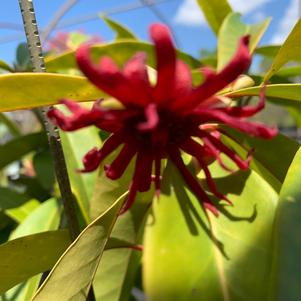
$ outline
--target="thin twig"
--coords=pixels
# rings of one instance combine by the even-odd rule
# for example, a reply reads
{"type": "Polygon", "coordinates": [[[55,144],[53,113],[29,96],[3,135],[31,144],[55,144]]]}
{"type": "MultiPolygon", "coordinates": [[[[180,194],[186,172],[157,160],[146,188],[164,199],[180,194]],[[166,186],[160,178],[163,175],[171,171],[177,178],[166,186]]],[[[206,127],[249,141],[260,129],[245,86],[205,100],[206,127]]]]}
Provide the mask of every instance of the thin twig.
{"type": "MultiPolygon", "coordinates": [[[[66,165],[58,129],[53,124],[48,121],[46,113],[49,108],[47,107],[40,108],[40,115],[42,116],[48,137],[51,151],[53,155],[56,174],[64,207],[64,209],[67,219],[71,239],[74,240],[80,232],[80,230],[76,215],[74,199],[71,188],[66,165]]],[[[22,15],[30,56],[34,72],[46,72],[40,39],[33,5],[32,0],[19,0],[19,3],[22,15]]]]}

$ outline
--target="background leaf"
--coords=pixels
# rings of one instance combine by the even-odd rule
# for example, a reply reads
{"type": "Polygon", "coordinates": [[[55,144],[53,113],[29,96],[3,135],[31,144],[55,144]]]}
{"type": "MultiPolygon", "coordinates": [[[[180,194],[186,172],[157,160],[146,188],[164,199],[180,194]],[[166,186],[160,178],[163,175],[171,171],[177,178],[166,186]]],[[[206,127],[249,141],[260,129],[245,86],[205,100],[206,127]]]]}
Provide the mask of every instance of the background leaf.
{"type": "Polygon", "coordinates": [[[206,19],[207,19],[208,23],[213,31],[217,34],[219,30],[223,22],[223,21],[226,17],[232,10],[227,0],[213,0],[209,1],[205,0],[197,0],[197,2],[202,10],[206,19]]]}
{"type": "Polygon", "coordinates": [[[301,38],[301,19],[299,19],[299,20],[296,24],[291,32],[281,47],[274,60],[272,65],[264,77],[264,81],[266,81],[272,76],[285,64],[290,61],[300,57],[301,50],[301,46],[299,42],[301,38]]]}
{"type": "Polygon", "coordinates": [[[266,30],[271,20],[272,19],[267,19],[259,24],[251,25],[246,25],[241,21],[239,13],[230,13],[224,20],[222,25],[218,34],[218,53],[217,51],[218,59],[218,65],[217,69],[220,70],[227,64],[234,55],[238,47],[238,44],[241,37],[247,34],[251,34],[251,38],[249,47],[251,54],[254,51],[262,36],[266,30]]]}

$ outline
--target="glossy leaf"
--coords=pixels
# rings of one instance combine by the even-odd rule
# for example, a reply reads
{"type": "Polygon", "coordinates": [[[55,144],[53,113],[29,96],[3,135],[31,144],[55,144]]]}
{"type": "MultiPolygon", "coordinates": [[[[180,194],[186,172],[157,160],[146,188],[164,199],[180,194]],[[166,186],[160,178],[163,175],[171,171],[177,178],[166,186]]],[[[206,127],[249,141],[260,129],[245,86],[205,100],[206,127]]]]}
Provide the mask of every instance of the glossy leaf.
{"type": "Polygon", "coordinates": [[[272,65],[264,77],[264,81],[266,81],[278,71],[282,66],[290,61],[300,57],[301,50],[301,46],[299,42],[301,38],[301,19],[299,19],[299,20],[296,24],[291,32],[281,47],[274,60],[272,65]]]}
{"type": "Polygon", "coordinates": [[[89,223],[90,219],[90,215],[89,213],[90,207],[90,203],[94,190],[96,184],[97,172],[84,174],[76,171],[82,168],[82,158],[88,151],[94,147],[100,147],[101,143],[98,133],[97,128],[87,128],[71,133],[61,132],[62,145],[64,149],[67,166],[71,184],[72,190],[76,197],[79,206],[84,217],[86,222],[89,223]]]}
{"type": "Polygon", "coordinates": [[[33,301],[46,300],[86,300],[87,296],[100,260],[109,236],[111,232],[121,206],[121,199],[119,199],[103,214],[85,228],[78,237],[65,252],[56,264],[43,284],[32,299],[33,301]]]}
{"type": "Polygon", "coordinates": [[[217,34],[224,20],[229,13],[231,13],[232,9],[227,0],[213,0],[209,1],[205,0],[197,0],[198,3],[204,14],[204,15],[208,22],[212,30],[217,34]]]}
{"type": "Polygon", "coordinates": [[[250,149],[255,149],[254,150],[250,167],[260,175],[278,192],[279,192],[286,175],[288,167],[289,167],[300,145],[298,142],[285,136],[280,134],[270,140],[260,139],[248,136],[225,126],[225,132],[232,138],[223,137],[223,140],[228,144],[239,154],[243,157],[245,157],[250,149]]]}
{"type": "MultiPolygon", "coordinates": [[[[151,66],[155,66],[155,61],[153,49],[153,46],[144,42],[136,41],[132,40],[128,40],[118,41],[110,43],[92,46],[91,52],[93,57],[98,60],[101,56],[108,55],[119,65],[122,66],[137,52],[142,51],[147,53],[148,57],[147,63],[151,66]]],[[[46,61],[46,69],[50,72],[63,69],[74,68],[77,66],[75,60],[74,51],[73,51],[54,57],[49,57],[46,61]]],[[[190,66],[193,68],[197,68],[200,66],[200,62],[191,56],[179,51],[178,56],[190,66]]]]}
{"type": "Polygon", "coordinates": [[[301,67],[299,66],[295,66],[291,67],[288,67],[280,69],[276,74],[278,76],[291,78],[290,77],[300,76],[301,74],[301,67]]]}
{"type": "Polygon", "coordinates": [[[59,231],[51,231],[22,237],[8,242],[4,244],[0,245],[0,294],[17,284],[37,274],[51,269],[60,256],[65,250],[70,243],[69,233],[65,230],[61,230],[59,231]]]}
{"type": "Polygon", "coordinates": [[[278,251],[274,253],[274,269],[275,284],[271,290],[271,296],[270,300],[279,300],[293,301],[301,299],[301,292],[299,288],[299,283],[301,272],[300,254],[301,250],[301,243],[300,239],[301,223],[300,219],[301,211],[301,189],[299,180],[301,176],[301,150],[299,149],[289,169],[280,193],[279,206],[277,212],[277,216],[275,224],[275,249],[278,251]]]}
{"type": "Polygon", "coordinates": [[[242,22],[239,13],[231,13],[225,18],[218,35],[218,65],[217,69],[220,70],[229,62],[234,55],[237,49],[240,38],[245,35],[250,34],[251,38],[249,47],[251,54],[254,51],[262,36],[266,30],[271,20],[272,19],[267,19],[259,24],[251,25],[247,25],[242,22]]]}
{"type": "Polygon", "coordinates": [[[105,15],[100,15],[100,19],[101,17],[109,27],[116,33],[116,37],[115,38],[116,40],[121,39],[136,39],[135,35],[127,28],[119,23],[111,19],[105,15]]]}
{"type": "Polygon", "coordinates": [[[104,96],[102,92],[89,83],[87,79],[81,76],[77,76],[58,74],[49,74],[45,73],[41,74],[35,73],[15,73],[13,74],[4,74],[0,75],[0,112],[31,108],[53,104],[56,104],[61,98],[67,98],[79,101],[86,101],[98,99],[104,96]]]}
{"type": "MultiPolygon", "coordinates": [[[[278,105],[281,105],[290,107],[301,108],[301,84],[276,84],[272,85],[266,85],[266,94],[267,100],[278,105]]],[[[262,87],[258,86],[248,88],[235,91],[228,94],[228,96],[232,97],[251,96],[259,96],[262,87]]]]}
{"type": "Polygon", "coordinates": [[[264,45],[266,46],[261,46],[256,48],[254,52],[255,52],[255,54],[261,55],[267,57],[271,58],[270,57],[274,58],[277,54],[279,51],[281,46],[275,45],[264,45]]]}
{"type": "Polygon", "coordinates": [[[277,201],[277,194],[261,177],[254,172],[240,172],[224,177],[215,180],[219,190],[227,195],[234,205],[233,207],[221,205],[220,209],[221,215],[217,218],[210,215],[212,236],[208,232],[208,225],[198,200],[188,191],[184,187],[183,180],[173,166],[170,172],[172,185],[169,189],[165,188],[159,202],[155,202],[153,208],[153,215],[147,224],[144,243],[144,282],[148,301],[164,301],[175,300],[179,301],[220,300],[234,301],[242,300],[246,301],[267,300],[267,280],[270,276],[272,250],[271,246],[274,217],[277,201]]]}
{"type": "Polygon", "coordinates": [[[10,141],[5,144],[0,145],[0,169],[13,162],[21,159],[25,155],[32,151],[41,149],[46,148],[48,144],[46,136],[44,132],[30,134],[23,136],[21,136],[10,141]]]}

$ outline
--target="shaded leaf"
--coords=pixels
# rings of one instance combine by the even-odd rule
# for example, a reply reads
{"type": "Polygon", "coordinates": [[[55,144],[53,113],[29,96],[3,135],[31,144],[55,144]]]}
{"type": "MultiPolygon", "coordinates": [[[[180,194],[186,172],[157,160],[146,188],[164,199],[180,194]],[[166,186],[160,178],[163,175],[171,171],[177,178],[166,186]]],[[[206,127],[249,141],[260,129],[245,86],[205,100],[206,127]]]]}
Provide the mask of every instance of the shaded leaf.
{"type": "Polygon", "coordinates": [[[8,65],[5,61],[1,60],[0,61],[0,69],[2,69],[9,72],[13,72],[13,71],[12,67],[8,65]]]}
{"type": "Polygon", "coordinates": [[[57,260],[70,243],[68,231],[64,230],[60,230],[56,231],[51,231],[22,237],[8,242],[4,244],[0,245],[0,294],[17,284],[37,274],[51,269],[57,260]]]}
{"type": "Polygon", "coordinates": [[[17,192],[17,191],[12,189],[8,187],[0,187],[0,210],[4,210],[18,207],[22,205],[31,199],[26,195],[27,194],[17,192]]]}
{"type": "Polygon", "coordinates": [[[32,299],[34,301],[43,300],[86,300],[87,296],[100,260],[109,236],[111,232],[121,206],[121,199],[119,199],[103,214],[99,216],[96,220],[87,226],[65,252],[56,264],[43,284],[32,299]]]}
{"type": "Polygon", "coordinates": [[[0,145],[0,169],[13,162],[21,159],[25,155],[32,151],[41,149],[46,148],[48,144],[47,141],[46,135],[43,131],[38,133],[30,134],[16,138],[6,143],[7,144],[0,145]]]}

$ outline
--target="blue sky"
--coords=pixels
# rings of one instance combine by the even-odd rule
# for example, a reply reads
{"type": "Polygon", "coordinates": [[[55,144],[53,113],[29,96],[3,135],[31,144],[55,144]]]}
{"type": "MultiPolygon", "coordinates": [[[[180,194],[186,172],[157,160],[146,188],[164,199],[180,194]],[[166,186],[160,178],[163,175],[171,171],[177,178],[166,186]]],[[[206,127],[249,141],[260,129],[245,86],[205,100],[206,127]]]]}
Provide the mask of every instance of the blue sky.
{"type": "MultiPolygon", "coordinates": [[[[216,39],[206,23],[196,4],[195,0],[170,0],[164,3],[155,6],[165,17],[172,26],[179,42],[180,48],[197,57],[201,48],[212,49],[216,46],[216,39]]],[[[272,22],[264,37],[262,44],[274,43],[281,43],[289,32],[298,19],[298,13],[299,9],[298,4],[301,0],[228,0],[234,9],[242,13],[245,21],[251,23],[255,23],[261,21],[268,16],[273,17],[272,22]]],[[[0,11],[0,58],[11,63],[15,55],[15,49],[17,44],[25,40],[24,35],[21,31],[5,29],[1,25],[6,22],[14,23],[21,25],[22,23],[17,0],[12,0],[8,1],[2,1],[2,8],[0,11]],[[7,42],[10,38],[13,41],[7,42]]],[[[61,22],[62,23],[68,20],[100,12],[106,12],[119,7],[126,7],[140,2],[136,0],[79,0],[77,4],[65,15],[61,22]]],[[[110,17],[126,25],[142,39],[148,39],[148,25],[154,22],[158,22],[158,18],[147,8],[139,8],[141,9],[132,10],[111,15],[110,17]]],[[[56,11],[66,0],[33,0],[36,11],[38,24],[40,28],[45,27],[51,19],[56,11]]],[[[103,39],[108,40],[113,39],[113,34],[99,18],[89,22],[79,24],[61,29],[65,31],[82,30],[86,32],[100,35],[103,39]]]]}

